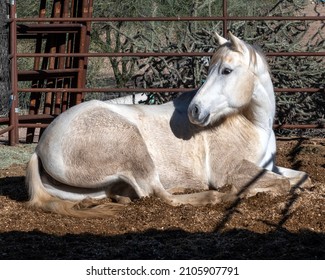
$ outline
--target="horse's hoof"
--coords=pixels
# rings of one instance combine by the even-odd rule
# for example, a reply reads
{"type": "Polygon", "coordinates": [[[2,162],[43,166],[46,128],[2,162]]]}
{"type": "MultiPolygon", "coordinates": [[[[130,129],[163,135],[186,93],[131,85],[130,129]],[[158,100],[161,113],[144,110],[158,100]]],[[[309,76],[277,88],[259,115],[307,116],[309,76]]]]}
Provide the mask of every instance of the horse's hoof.
{"type": "Polygon", "coordinates": [[[125,205],[131,203],[131,199],[128,197],[116,195],[111,198],[116,202],[120,204],[124,204],[125,205]]]}

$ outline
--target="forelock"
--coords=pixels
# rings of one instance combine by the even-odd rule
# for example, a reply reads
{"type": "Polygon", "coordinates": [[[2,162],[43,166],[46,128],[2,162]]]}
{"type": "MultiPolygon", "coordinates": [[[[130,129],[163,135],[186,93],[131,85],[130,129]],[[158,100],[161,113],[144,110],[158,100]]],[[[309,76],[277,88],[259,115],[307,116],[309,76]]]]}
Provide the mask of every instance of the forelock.
{"type": "Polygon", "coordinates": [[[228,42],[227,42],[217,49],[217,50],[212,57],[210,61],[210,66],[209,68],[213,65],[217,63],[217,61],[222,60],[228,55],[231,50],[230,48],[231,44],[228,42]]]}
{"type": "MultiPolygon", "coordinates": [[[[245,43],[245,45],[248,51],[249,55],[249,65],[252,65],[254,68],[257,67],[258,60],[257,59],[257,55],[261,56],[262,61],[265,65],[269,72],[269,69],[266,57],[263,52],[261,48],[257,46],[245,43]]],[[[212,57],[210,61],[210,67],[215,64],[220,60],[224,60],[225,58],[231,51],[237,52],[239,51],[235,50],[230,42],[227,42],[218,48],[214,55],[212,57]]]]}

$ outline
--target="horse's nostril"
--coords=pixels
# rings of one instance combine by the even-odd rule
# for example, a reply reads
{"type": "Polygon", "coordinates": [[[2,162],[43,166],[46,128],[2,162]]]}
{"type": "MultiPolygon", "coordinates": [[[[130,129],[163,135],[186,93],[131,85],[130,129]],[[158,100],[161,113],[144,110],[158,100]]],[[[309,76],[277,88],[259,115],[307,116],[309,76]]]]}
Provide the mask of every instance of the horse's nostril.
{"type": "Polygon", "coordinates": [[[196,117],[200,114],[200,110],[198,106],[196,104],[193,109],[193,116],[197,116],[196,117]]]}
{"type": "Polygon", "coordinates": [[[189,108],[188,115],[190,122],[194,124],[204,126],[209,122],[209,118],[210,114],[209,112],[204,106],[200,106],[200,104],[192,104],[189,108]]]}

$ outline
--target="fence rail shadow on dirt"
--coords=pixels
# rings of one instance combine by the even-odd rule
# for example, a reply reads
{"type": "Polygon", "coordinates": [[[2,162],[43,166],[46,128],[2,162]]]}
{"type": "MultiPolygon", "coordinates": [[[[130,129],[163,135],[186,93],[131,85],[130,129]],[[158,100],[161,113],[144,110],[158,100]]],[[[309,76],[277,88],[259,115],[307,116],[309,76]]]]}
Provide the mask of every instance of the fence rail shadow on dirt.
{"type": "MultiPolygon", "coordinates": [[[[66,259],[70,260],[95,259],[219,259],[245,260],[254,259],[264,260],[275,259],[291,259],[295,260],[302,259],[325,259],[325,234],[302,228],[296,232],[291,232],[283,226],[291,214],[290,209],[300,195],[297,191],[306,178],[302,178],[291,190],[286,198],[281,217],[276,223],[272,224],[267,220],[260,221],[274,229],[264,233],[259,233],[241,228],[227,230],[225,226],[245,198],[239,198],[228,205],[222,214],[213,231],[209,232],[190,232],[177,228],[170,228],[166,223],[166,229],[153,228],[148,230],[120,234],[116,235],[110,234],[95,234],[90,231],[78,234],[72,233],[66,233],[62,235],[45,233],[37,229],[30,231],[18,231],[14,230],[0,233],[0,244],[1,248],[0,259],[14,260],[21,259],[29,260],[42,259],[66,259]]],[[[24,186],[24,176],[0,178],[0,194],[18,203],[24,204],[28,198],[27,190],[24,186]]],[[[242,193],[264,174],[260,173],[242,189],[242,193]]],[[[109,217],[101,220],[108,228],[111,221],[109,217]]],[[[49,219],[58,217],[47,214],[49,219]]],[[[172,211],[178,211],[176,207],[172,211]]]]}
{"type": "Polygon", "coordinates": [[[99,260],[104,259],[108,260],[117,259],[121,260],[126,259],[196,259],[251,260],[255,259],[262,260],[268,260],[272,259],[283,260],[287,259],[294,260],[304,259],[321,260],[325,259],[325,234],[303,229],[300,233],[293,233],[283,230],[277,230],[263,234],[241,229],[236,229],[220,233],[190,233],[180,230],[168,230],[162,231],[154,229],[140,233],[131,233],[115,236],[101,236],[89,233],[77,234],[68,234],[59,236],[43,233],[38,231],[26,232],[13,231],[0,234],[0,244],[1,248],[0,259],[15,260],[21,259],[28,260],[47,260],[56,259],[79,260],[94,259],[99,260]]]}
{"type": "MultiPolygon", "coordinates": [[[[274,230],[264,233],[259,233],[244,229],[223,230],[223,225],[237,206],[233,205],[228,212],[224,212],[224,217],[213,232],[199,232],[193,233],[178,229],[169,229],[163,230],[155,228],[141,232],[135,232],[116,235],[102,235],[91,233],[83,233],[77,234],[69,233],[62,235],[44,233],[38,230],[28,231],[10,231],[0,233],[0,259],[13,260],[87,260],[94,259],[99,260],[103,259],[110,260],[117,259],[121,260],[126,259],[195,259],[252,260],[256,259],[263,260],[277,259],[282,260],[297,260],[301,259],[320,260],[325,259],[325,234],[306,229],[302,229],[298,232],[293,233],[281,227],[287,216],[286,208],[283,213],[283,217],[278,224],[273,224],[274,230]]],[[[25,177],[0,178],[0,194],[22,203],[27,200],[27,192],[22,186],[25,177]],[[9,180],[16,184],[17,188],[5,187],[9,180]]],[[[293,191],[287,202],[287,209],[296,197],[293,191]]],[[[102,221],[109,226],[109,219],[102,221]]]]}

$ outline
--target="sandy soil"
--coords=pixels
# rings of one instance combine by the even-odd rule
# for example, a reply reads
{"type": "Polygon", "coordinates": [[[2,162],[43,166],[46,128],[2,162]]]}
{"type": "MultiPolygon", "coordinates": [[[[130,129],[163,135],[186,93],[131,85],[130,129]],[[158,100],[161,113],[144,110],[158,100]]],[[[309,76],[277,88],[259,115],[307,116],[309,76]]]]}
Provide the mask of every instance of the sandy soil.
{"type": "MultiPolygon", "coordinates": [[[[24,184],[25,162],[26,158],[0,170],[0,259],[325,259],[325,139],[304,139],[278,140],[278,165],[307,171],[313,181],[313,186],[309,189],[293,189],[289,194],[275,197],[268,194],[258,194],[254,197],[239,200],[236,203],[202,207],[184,206],[172,208],[155,198],[141,199],[130,204],[118,216],[98,219],[80,219],[29,209],[25,205],[27,194],[24,184]]],[[[30,153],[32,148],[24,146],[13,148],[0,145],[0,156],[7,150],[12,154],[18,148],[16,155],[30,153]]]]}

